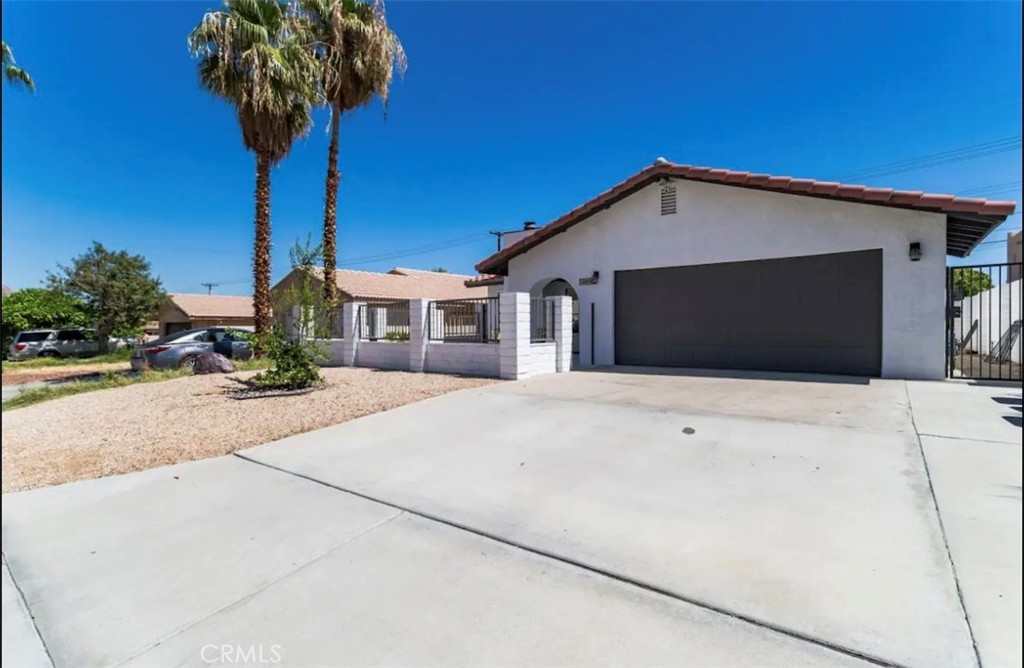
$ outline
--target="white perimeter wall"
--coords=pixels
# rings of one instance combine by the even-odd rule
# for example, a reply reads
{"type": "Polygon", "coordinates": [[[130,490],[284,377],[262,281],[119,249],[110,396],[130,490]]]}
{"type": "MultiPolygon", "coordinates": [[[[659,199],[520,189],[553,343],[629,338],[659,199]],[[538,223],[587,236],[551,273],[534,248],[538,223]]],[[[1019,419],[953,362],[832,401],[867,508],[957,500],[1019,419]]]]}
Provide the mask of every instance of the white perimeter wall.
{"type": "MultiPolygon", "coordinates": [[[[1021,319],[1021,298],[1022,284],[1019,280],[990,289],[961,301],[961,318],[955,319],[953,325],[956,339],[966,338],[975,320],[979,324],[967,345],[967,349],[983,354],[989,354],[1003,335],[1009,331],[1012,323],[1021,319]]],[[[1011,360],[1020,364],[1022,343],[1018,339],[1012,349],[1011,360]]]]}
{"type": "Polygon", "coordinates": [[[355,355],[355,366],[409,371],[410,367],[410,344],[398,342],[377,342],[364,340],[359,342],[355,355]]]}
{"type": "Polygon", "coordinates": [[[594,361],[597,365],[614,364],[614,271],[798,256],[875,249],[883,249],[882,375],[890,378],[940,378],[944,377],[945,251],[945,219],[943,215],[677,180],[678,214],[660,216],[660,187],[655,183],[510,261],[505,290],[529,292],[542,282],[563,277],[577,290],[580,302],[580,366],[591,365],[590,308],[595,306],[594,361]],[[915,263],[908,260],[908,246],[913,240],[922,244],[923,259],[915,263]],[[595,286],[580,286],[578,279],[598,270],[601,280],[595,286]]]}
{"type": "Polygon", "coordinates": [[[427,343],[424,370],[429,372],[450,373],[489,377],[499,377],[500,367],[499,345],[495,343],[427,343]]]}

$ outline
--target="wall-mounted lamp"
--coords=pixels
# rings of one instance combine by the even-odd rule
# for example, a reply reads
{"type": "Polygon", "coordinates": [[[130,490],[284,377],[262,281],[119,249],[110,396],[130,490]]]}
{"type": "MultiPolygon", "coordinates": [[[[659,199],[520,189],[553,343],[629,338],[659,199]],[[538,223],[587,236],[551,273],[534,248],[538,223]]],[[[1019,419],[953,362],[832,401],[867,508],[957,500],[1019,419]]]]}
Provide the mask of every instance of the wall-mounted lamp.
{"type": "Polygon", "coordinates": [[[922,248],[920,242],[911,242],[909,246],[909,257],[911,261],[919,261],[922,257],[922,248]]]}
{"type": "Polygon", "coordinates": [[[591,277],[583,277],[579,279],[579,285],[583,286],[596,285],[599,280],[599,271],[593,270],[591,277]]]}

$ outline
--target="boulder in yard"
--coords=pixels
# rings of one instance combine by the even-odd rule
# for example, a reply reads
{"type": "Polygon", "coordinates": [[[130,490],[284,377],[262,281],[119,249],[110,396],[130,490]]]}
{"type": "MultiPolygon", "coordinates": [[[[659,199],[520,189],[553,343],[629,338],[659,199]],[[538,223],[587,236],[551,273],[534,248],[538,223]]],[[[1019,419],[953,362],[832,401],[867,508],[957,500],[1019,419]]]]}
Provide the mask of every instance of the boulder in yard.
{"type": "Polygon", "coordinates": [[[195,358],[193,369],[194,374],[229,373],[234,372],[235,368],[232,362],[222,354],[216,353],[202,353],[195,358]]]}

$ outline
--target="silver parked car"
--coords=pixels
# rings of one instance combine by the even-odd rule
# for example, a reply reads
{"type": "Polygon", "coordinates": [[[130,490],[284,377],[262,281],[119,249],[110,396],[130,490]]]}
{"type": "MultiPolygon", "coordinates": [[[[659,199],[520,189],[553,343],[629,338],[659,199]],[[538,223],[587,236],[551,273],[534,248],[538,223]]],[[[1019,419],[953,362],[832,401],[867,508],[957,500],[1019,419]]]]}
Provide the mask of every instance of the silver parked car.
{"type": "Polygon", "coordinates": [[[210,352],[219,353],[230,359],[246,360],[251,358],[253,353],[250,341],[251,328],[240,328],[214,327],[181,331],[147,343],[136,344],[131,357],[131,367],[133,371],[140,371],[144,369],[170,369],[191,367],[199,354],[210,352]]]}
{"type": "Polygon", "coordinates": [[[100,350],[95,330],[78,328],[66,329],[41,329],[18,332],[8,349],[8,360],[21,361],[41,357],[85,357],[99,354],[100,350]]]}

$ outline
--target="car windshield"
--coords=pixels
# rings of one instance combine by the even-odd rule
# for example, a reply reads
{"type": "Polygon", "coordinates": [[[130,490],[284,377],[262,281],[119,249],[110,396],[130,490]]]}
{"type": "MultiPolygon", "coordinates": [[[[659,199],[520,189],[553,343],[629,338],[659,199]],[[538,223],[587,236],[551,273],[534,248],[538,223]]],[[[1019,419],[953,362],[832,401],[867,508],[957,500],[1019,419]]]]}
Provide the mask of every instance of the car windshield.
{"type": "Polygon", "coordinates": [[[36,332],[20,332],[15,342],[25,343],[23,342],[38,342],[46,340],[53,332],[48,331],[40,331],[36,332]]]}
{"type": "Polygon", "coordinates": [[[207,329],[201,329],[197,330],[186,330],[173,333],[145,344],[148,347],[164,344],[183,343],[202,341],[206,340],[207,329]]]}

